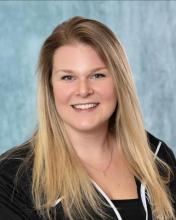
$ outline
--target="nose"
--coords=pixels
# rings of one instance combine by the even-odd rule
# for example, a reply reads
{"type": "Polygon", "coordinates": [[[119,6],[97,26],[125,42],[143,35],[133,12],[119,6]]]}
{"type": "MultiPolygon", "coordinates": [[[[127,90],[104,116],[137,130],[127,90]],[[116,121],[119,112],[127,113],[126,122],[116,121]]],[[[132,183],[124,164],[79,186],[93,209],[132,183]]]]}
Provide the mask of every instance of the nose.
{"type": "Polygon", "coordinates": [[[80,82],[78,84],[76,94],[81,96],[82,97],[86,97],[92,94],[93,94],[93,89],[90,84],[90,82],[88,82],[88,81],[84,79],[85,80],[80,80],[80,82]]]}

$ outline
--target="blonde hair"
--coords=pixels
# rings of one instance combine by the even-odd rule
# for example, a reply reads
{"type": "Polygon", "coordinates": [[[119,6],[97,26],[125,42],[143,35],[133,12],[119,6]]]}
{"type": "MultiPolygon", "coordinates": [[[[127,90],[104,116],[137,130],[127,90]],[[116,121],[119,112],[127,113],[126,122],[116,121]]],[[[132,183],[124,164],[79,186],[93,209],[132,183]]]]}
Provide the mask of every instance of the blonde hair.
{"type": "Polygon", "coordinates": [[[93,218],[91,210],[98,215],[106,216],[102,209],[103,205],[88,176],[80,162],[69,140],[62,120],[59,116],[57,112],[54,100],[51,81],[52,69],[52,61],[55,50],[64,45],[79,43],[87,44],[94,48],[98,54],[105,63],[113,76],[117,95],[118,105],[109,122],[109,132],[119,139],[124,155],[128,162],[134,175],[142,182],[146,185],[149,193],[153,216],[157,220],[175,219],[172,206],[171,201],[166,184],[169,180],[169,168],[166,164],[157,157],[155,159],[148,142],[134,83],[126,55],[120,42],[108,28],[100,22],[82,17],[74,17],[55,28],[51,35],[47,38],[42,47],[40,55],[38,70],[38,118],[39,122],[37,134],[33,137],[34,149],[34,157],[32,190],[36,208],[40,214],[50,219],[54,204],[59,197],[63,198],[61,202],[65,213],[73,220],[78,219],[78,215],[82,219],[93,218]],[[165,177],[160,175],[156,164],[160,164],[168,173],[165,177]]]}

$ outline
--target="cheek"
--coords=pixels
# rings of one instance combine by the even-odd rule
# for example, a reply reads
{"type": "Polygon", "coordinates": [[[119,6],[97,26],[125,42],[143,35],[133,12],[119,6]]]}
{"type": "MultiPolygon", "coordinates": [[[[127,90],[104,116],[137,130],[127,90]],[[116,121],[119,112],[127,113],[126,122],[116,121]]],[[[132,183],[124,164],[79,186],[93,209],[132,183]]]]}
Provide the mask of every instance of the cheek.
{"type": "Polygon", "coordinates": [[[116,91],[113,84],[108,84],[110,85],[105,85],[101,91],[102,91],[102,96],[104,99],[105,100],[108,102],[113,102],[111,101],[116,102],[117,102],[117,98],[116,91]]]}
{"type": "Polygon", "coordinates": [[[53,90],[54,97],[56,105],[57,106],[59,107],[59,104],[64,104],[68,103],[70,95],[70,91],[67,89],[60,87],[54,87],[53,90]]]}
{"type": "Polygon", "coordinates": [[[115,90],[113,90],[111,89],[113,88],[109,89],[109,91],[107,91],[106,95],[106,99],[108,99],[110,101],[114,100],[115,102],[117,100],[115,90]]]}

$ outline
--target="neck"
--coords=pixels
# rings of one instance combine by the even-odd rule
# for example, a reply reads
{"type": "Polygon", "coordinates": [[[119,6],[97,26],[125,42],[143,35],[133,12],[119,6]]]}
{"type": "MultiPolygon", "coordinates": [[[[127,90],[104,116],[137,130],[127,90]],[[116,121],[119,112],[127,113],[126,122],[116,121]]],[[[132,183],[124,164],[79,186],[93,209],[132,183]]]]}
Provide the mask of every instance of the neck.
{"type": "Polygon", "coordinates": [[[67,132],[71,142],[79,158],[84,161],[99,161],[106,156],[109,151],[110,147],[109,145],[112,144],[114,138],[108,133],[108,129],[107,128],[97,129],[95,133],[95,131],[91,132],[88,132],[76,131],[70,128],[68,129],[67,127],[67,132]]]}

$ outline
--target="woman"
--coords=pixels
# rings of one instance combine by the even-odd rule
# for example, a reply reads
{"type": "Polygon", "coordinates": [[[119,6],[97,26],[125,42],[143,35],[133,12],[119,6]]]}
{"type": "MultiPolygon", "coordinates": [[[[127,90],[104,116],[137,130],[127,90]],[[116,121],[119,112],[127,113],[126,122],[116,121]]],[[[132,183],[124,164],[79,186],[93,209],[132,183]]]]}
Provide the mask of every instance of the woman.
{"type": "Polygon", "coordinates": [[[62,220],[71,219],[75,220],[86,219],[150,220],[154,219],[158,220],[175,219],[176,183],[176,162],[173,152],[167,147],[165,143],[153,136],[145,130],[129,65],[122,46],[112,32],[104,25],[97,21],[80,17],[74,17],[58,26],[46,40],[41,50],[38,71],[38,128],[31,140],[3,155],[0,168],[0,218],[17,220],[24,219],[55,219],[62,220]]]}

